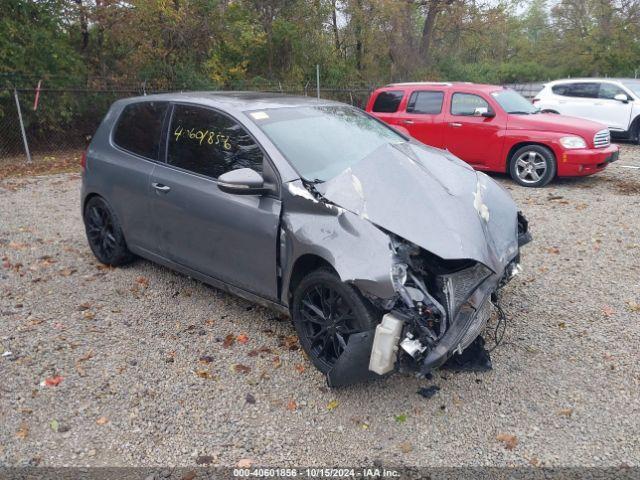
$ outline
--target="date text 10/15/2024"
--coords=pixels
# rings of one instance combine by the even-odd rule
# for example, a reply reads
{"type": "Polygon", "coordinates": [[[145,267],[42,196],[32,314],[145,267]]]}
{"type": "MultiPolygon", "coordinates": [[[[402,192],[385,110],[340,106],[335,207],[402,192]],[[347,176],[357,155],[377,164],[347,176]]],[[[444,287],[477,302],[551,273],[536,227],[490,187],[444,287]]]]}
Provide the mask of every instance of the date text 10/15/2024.
{"type": "Polygon", "coordinates": [[[233,477],[250,477],[265,478],[274,477],[279,478],[283,477],[300,478],[400,478],[400,472],[396,470],[381,468],[233,468],[233,477]]]}

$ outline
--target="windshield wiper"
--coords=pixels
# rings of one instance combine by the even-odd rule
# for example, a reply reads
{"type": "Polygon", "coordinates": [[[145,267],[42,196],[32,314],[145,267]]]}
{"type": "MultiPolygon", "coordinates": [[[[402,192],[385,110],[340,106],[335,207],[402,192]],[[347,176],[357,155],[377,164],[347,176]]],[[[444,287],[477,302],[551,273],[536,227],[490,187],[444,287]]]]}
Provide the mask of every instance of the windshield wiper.
{"type": "Polygon", "coordinates": [[[536,112],[519,111],[510,111],[509,114],[527,114],[525,115],[531,114],[536,112]]]}
{"type": "Polygon", "coordinates": [[[311,184],[315,185],[316,184],[320,184],[325,182],[325,180],[315,179],[304,179],[305,182],[311,184]]]}

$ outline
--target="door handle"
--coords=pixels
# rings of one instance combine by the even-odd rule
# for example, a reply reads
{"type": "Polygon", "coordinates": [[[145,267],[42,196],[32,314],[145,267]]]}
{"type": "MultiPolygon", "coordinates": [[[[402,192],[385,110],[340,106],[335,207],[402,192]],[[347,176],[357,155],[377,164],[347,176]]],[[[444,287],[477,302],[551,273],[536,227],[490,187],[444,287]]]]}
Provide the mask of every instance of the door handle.
{"type": "Polygon", "coordinates": [[[402,120],[401,123],[407,125],[413,125],[414,123],[414,121],[410,120],[402,120]]]}
{"type": "Polygon", "coordinates": [[[171,189],[170,187],[159,183],[152,183],[153,188],[160,192],[164,192],[165,193],[170,191],[171,189]]]}
{"type": "Polygon", "coordinates": [[[452,122],[449,124],[452,128],[453,127],[457,128],[462,126],[462,123],[456,122],[452,122]]]}

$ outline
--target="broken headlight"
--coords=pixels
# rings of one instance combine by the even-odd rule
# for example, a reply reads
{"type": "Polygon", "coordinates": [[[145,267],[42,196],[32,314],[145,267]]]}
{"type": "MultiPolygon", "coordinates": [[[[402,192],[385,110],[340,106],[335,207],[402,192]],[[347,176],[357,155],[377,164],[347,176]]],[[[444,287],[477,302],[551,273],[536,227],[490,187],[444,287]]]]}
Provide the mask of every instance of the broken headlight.
{"type": "Polygon", "coordinates": [[[390,278],[397,296],[385,306],[403,319],[404,324],[400,349],[411,362],[420,362],[438,345],[453,324],[458,321],[458,329],[464,337],[465,347],[468,339],[473,340],[484,324],[484,316],[476,315],[477,307],[482,298],[475,303],[473,297],[478,288],[494,273],[482,264],[466,259],[445,260],[397,236],[390,234],[390,245],[393,255],[394,263],[390,271],[390,278]]]}
{"type": "Polygon", "coordinates": [[[391,268],[390,274],[392,283],[396,291],[400,290],[401,287],[406,283],[408,266],[404,263],[394,263],[391,268]]]}

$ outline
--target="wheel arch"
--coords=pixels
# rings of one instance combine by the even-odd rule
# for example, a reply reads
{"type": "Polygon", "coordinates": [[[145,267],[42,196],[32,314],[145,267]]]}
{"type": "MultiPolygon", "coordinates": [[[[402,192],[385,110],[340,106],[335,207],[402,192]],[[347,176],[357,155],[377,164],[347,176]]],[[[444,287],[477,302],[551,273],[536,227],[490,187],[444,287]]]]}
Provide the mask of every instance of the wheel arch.
{"type": "Polygon", "coordinates": [[[308,253],[300,256],[296,259],[292,266],[286,292],[286,299],[288,304],[290,305],[293,298],[293,293],[302,280],[308,273],[321,268],[325,268],[329,269],[338,275],[336,270],[329,261],[317,254],[308,253]]]}
{"type": "MultiPolygon", "coordinates": [[[[131,262],[135,257],[129,249],[126,240],[122,227],[116,214],[104,197],[95,192],[89,192],[82,200],[82,212],[83,221],[87,234],[87,238],[90,247],[96,257],[101,263],[112,266],[119,266],[131,262]],[[111,240],[114,244],[110,247],[111,252],[96,250],[95,241],[92,241],[90,237],[87,222],[87,208],[93,200],[103,204],[108,214],[111,218],[110,223],[111,240]]],[[[99,235],[105,235],[104,231],[99,235]]]]}
{"type": "Polygon", "coordinates": [[[88,203],[91,199],[96,197],[100,197],[104,199],[102,196],[95,192],[92,192],[87,194],[84,198],[82,202],[82,209],[81,211],[84,216],[84,214],[85,210],[88,203]]]}
{"type": "Polygon", "coordinates": [[[537,141],[531,141],[527,140],[516,143],[511,146],[506,156],[505,163],[506,171],[509,172],[510,164],[514,155],[516,151],[523,147],[528,146],[538,146],[543,147],[549,150],[552,154],[557,165],[557,158],[556,154],[551,146],[543,142],[537,141]]]}

